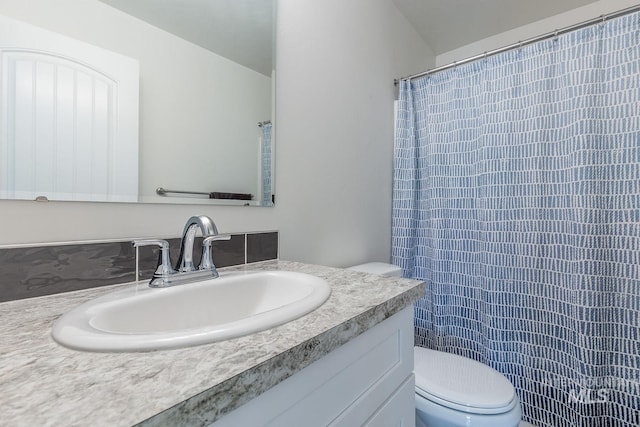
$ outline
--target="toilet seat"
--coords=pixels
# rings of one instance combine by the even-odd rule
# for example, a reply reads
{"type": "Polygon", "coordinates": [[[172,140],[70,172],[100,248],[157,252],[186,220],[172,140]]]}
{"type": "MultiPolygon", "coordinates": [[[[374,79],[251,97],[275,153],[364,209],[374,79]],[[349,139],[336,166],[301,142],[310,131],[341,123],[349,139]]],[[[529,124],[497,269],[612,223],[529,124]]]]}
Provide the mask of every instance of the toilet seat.
{"type": "Polygon", "coordinates": [[[415,390],[418,395],[440,405],[459,411],[476,414],[499,414],[512,410],[518,403],[513,386],[502,374],[490,367],[479,362],[461,356],[419,347],[414,347],[415,378],[416,382],[415,390]]]}

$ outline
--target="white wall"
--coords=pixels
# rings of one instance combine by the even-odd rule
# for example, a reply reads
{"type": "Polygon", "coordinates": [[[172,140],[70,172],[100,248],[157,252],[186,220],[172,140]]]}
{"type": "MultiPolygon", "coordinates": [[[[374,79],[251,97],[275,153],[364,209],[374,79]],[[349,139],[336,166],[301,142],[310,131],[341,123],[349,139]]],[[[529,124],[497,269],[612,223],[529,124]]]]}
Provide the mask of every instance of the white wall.
{"type": "Polygon", "coordinates": [[[389,17],[391,28],[391,44],[390,48],[392,52],[391,61],[395,79],[418,73],[434,67],[436,58],[435,54],[411,25],[394,5],[389,12],[389,17]]]}
{"type": "Polygon", "coordinates": [[[277,200],[280,221],[282,258],[300,260],[328,265],[345,266],[370,260],[388,261],[390,257],[391,196],[392,184],[394,78],[412,72],[418,68],[428,68],[433,62],[433,56],[412,31],[407,30],[405,22],[390,0],[332,0],[314,1],[282,0],[279,6],[277,109],[277,200]]]}
{"type": "Polygon", "coordinates": [[[432,67],[435,57],[411,29],[390,0],[280,0],[278,7],[278,28],[276,100],[276,208],[250,208],[223,206],[195,206],[0,201],[0,244],[178,235],[185,221],[191,214],[206,214],[214,218],[222,232],[270,230],[279,230],[281,238],[280,250],[281,258],[337,266],[343,266],[371,260],[386,261],[390,256],[390,243],[394,78],[432,67]]]}
{"type": "Polygon", "coordinates": [[[436,61],[436,66],[446,65],[458,61],[495,49],[510,45],[529,38],[552,32],[556,30],[623,9],[640,4],[637,0],[600,0],[582,7],[574,9],[558,15],[487,38],[437,56],[436,61]]]}

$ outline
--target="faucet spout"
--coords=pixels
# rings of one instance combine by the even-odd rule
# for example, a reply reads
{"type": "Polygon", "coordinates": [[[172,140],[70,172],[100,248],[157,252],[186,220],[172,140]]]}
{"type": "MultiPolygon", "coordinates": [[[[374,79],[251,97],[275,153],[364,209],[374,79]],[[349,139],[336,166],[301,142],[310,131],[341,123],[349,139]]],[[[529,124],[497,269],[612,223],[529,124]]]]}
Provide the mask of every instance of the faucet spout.
{"type": "Polygon", "coordinates": [[[211,236],[217,236],[219,233],[215,224],[211,218],[203,215],[199,216],[192,216],[187,222],[184,228],[182,237],[180,254],[176,265],[175,270],[179,272],[190,272],[196,270],[193,260],[193,251],[194,243],[197,232],[199,229],[204,239],[211,236]]]}

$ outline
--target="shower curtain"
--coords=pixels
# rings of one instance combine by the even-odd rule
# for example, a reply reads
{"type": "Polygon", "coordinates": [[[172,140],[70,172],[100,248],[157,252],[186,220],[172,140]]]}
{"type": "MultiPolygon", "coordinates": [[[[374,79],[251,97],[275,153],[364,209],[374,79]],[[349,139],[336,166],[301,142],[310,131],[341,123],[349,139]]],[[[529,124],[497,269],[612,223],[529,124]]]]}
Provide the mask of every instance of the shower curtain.
{"type": "Polygon", "coordinates": [[[636,13],[414,80],[401,82],[396,140],[392,238],[392,262],[402,266],[405,276],[425,280],[428,292],[415,306],[415,345],[461,354],[488,364],[509,377],[521,399],[525,420],[539,426],[640,426],[640,14],[636,13]]]}
{"type": "Polygon", "coordinates": [[[261,146],[261,168],[262,206],[273,206],[272,195],[272,123],[266,123],[262,125],[261,146]]]}

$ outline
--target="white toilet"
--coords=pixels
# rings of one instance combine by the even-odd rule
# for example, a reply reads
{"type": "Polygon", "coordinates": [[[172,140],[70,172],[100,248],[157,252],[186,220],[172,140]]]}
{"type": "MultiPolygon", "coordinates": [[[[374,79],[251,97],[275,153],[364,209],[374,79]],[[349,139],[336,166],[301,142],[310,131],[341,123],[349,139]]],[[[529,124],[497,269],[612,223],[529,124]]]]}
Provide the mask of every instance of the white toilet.
{"type": "MultiPolygon", "coordinates": [[[[416,427],[517,427],[521,419],[520,402],[511,383],[499,372],[488,366],[468,358],[452,354],[414,346],[415,399],[416,403],[416,427]]],[[[368,263],[351,267],[352,270],[401,278],[402,274],[400,267],[384,263],[368,263]]]]}

